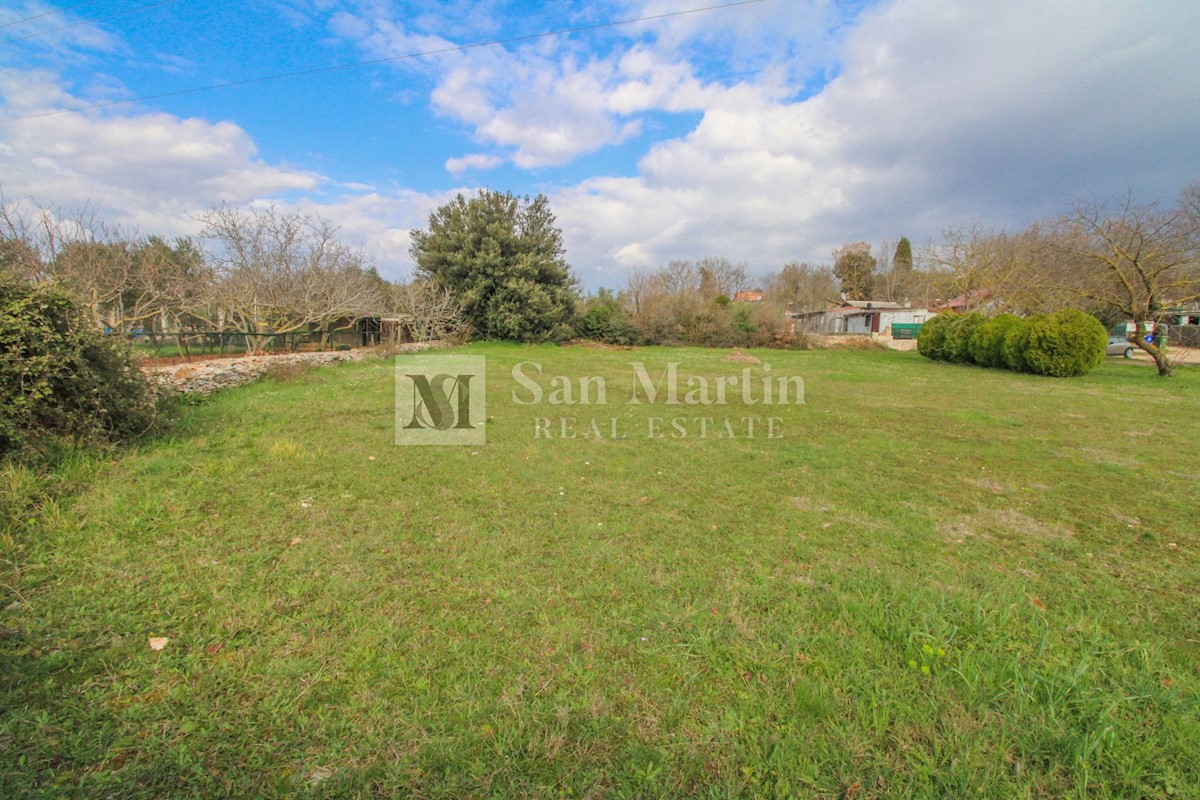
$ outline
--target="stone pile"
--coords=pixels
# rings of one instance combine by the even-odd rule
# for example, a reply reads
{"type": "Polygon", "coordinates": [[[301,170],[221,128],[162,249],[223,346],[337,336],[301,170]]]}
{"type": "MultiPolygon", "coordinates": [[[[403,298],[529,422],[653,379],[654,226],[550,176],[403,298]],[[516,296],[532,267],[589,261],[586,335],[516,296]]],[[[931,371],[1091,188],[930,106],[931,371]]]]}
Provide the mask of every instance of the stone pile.
{"type": "MultiPolygon", "coordinates": [[[[375,355],[375,350],[359,350],[252,356],[199,361],[180,365],[143,367],[145,372],[171,394],[209,394],[216,390],[250,383],[260,378],[270,369],[293,366],[319,366],[333,363],[360,360],[375,355]]],[[[399,344],[396,352],[416,352],[438,346],[440,343],[399,344]]]]}

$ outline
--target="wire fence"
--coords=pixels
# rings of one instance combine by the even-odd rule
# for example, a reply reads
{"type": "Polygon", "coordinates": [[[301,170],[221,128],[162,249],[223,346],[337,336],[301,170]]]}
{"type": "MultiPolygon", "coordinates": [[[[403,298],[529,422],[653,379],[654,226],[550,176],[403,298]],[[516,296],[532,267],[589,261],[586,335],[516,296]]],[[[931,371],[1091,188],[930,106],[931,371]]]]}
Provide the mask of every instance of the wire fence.
{"type": "Polygon", "coordinates": [[[171,332],[135,330],[125,335],[134,351],[149,358],[188,357],[205,355],[268,354],[339,350],[378,345],[383,341],[383,331],[360,328],[354,329],[312,330],[277,333],[250,333],[234,331],[189,331],[171,332]]]}

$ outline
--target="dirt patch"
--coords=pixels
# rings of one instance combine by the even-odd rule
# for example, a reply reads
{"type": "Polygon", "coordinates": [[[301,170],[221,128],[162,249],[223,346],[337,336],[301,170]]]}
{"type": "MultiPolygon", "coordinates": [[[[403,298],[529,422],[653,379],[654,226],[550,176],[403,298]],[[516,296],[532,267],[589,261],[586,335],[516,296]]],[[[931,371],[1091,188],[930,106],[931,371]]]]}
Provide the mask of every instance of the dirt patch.
{"type": "Polygon", "coordinates": [[[971,485],[989,492],[996,494],[1005,494],[1009,489],[1009,487],[997,481],[986,479],[968,479],[966,482],[971,485]]]}
{"type": "Polygon", "coordinates": [[[1128,469],[1139,469],[1143,465],[1138,459],[1113,453],[1097,448],[1075,448],[1065,452],[1081,457],[1090,462],[1128,469]]]}
{"type": "Polygon", "coordinates": [[[743,352],[739,350],[736,350],[724,357],[723,361],[731,362],[760,364],[761,360],[754,356],[743,352]]]}
{"type": "Polygon", "coordinates": [[[939,523],[937,527],[938,533],[948,540],[957,543],[961,543],[968,539],[978,537],[979,533],[972,524],[972,519],[968,515],[939,523]]]}
{"type": "MultiPolygon", "coordinates": [[[[1181,366],[1200,365],[1200,348],[1177,346],[1167,346],[1167,361],[1172,366],[1181,366]]],[[[1131,361],[1143,364],[1154,365],[1154,360],[1149,354],[1139,349],[1135,349],[1131,361]]]]}
{"type": "Polygon", "coordinates": [[[567,342],[566,346],[579,347],[587,349],[603,351],[631,351],[637,349],[633,346],[629,345],[618,345],[589,340],[578,339],[567,342]]]}
{"type": "Polygon", "coordinates": [[[793,497],[789,498],[789,504],[796,510],[803,512],[818,512],[822,513],[826,512],[830,509],[812,498],[805,496],[800,497],[793,497]]]}
{"type": "Polygon", "coordinates": [[[1075,534],[1068,526],[1055,523],[1044,523],[1012,509],[982,509],[972,514],[961,515],[938,524],[938,533],[951,542],[960,543],[970,538],[988,539],[1001,538],[1039,539],[1043,540],[1068,538],[1075,534]]]}

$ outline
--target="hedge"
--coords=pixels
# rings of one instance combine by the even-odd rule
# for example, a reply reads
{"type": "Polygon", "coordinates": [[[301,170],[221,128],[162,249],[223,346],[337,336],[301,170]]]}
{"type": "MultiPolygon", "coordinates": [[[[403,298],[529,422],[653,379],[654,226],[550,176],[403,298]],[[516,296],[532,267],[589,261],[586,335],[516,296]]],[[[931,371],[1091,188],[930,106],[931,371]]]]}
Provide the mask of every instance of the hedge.
{"type": "Polygon", "coordinates": [[[918,352],[925,357],[937,360],[944,360],[946,332],[948,327],[957,319],[958,315],[949,312],[938,315],[924,322],[918,335],[917,346],[918,352]]]}
{"type": "Polygon", "coordinates": [[[1049,315],[1024,318],[1005,313],[990,319],[978,313],[966,315],[943,313],[926,322],[918,338],[918,351],[928,358],[957,363],[968,363],[1058,377],[1082,375],[1103,362],[1107,337],[1103,324],[1089,315],[1074,309],[1064,309],[1049,315]]]}
{"type": "Polygon", "coordinates": [[[1030,370],[1038,374],[1060,377],[1066,377],[1086,374],[1104,361],[1108,334],[1103,325],[1093,317],[1075,309],[1062,309],[1031,324],[1024,354],[1024,358],[1030,370]]]}
{"type": "Polygon", "coordinates": [[[1006,335],[1014,326],[1022,323],[1021,318],[1011,314],[1002,314],[988,320],[974,330],[969,345],[973,362],[982,366],[1000,368],[1005,367],[1003,348],[1006,335]]]}

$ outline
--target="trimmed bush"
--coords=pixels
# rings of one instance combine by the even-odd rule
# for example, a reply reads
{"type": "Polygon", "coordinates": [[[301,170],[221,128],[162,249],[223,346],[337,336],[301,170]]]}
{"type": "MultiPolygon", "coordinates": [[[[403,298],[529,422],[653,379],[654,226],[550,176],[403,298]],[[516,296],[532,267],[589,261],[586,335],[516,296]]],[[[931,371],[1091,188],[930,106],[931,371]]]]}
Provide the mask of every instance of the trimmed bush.
{"type": "Polygon", "coordinates": [[[969,345],[972,360],[979,365],[995,368],[1006,368],[1003,354],[1003,346],[1006,334],[1013,326],[1022,323],[1021,317],[1006,313],[988,320],[974,330],[969,345]]]}
{"type": "Polygon", "coordinates": [[[946,359],[953,362],[962,363],[976,363],[972,357],[970,350],[970,343],[975,331],[985,323],[988,318],[977,312],[958,317],[948,326],[946,334],[944,347],[946,359]]]}
{"type": "Polygon", "coordinates": [[[1062,309],[1032,323],[1030,327],[1024,357],[1031,371],[1038,374],[1060,377],[1081,375],[1093,369],[1103,362],[1106,348],[1107,334],[1103,325],[1092,316],[1074,309],[1062,309]]]}
{"type": "Polygon", "coordinates": [[[83,441],[123,441],[149,430],[156,416],[156,403],[151,385],[132,360],[123,341],[101,334],[90,313],[66,292],[53,286],[36,286],[17,279],[0,277],[0,458],[15,454],[43,454],[60,440],[83,441]]]}
{"type": "Polygon", "coordinates": [[[924,324],[918,339],[918,351],[931,359],[1003,368],[1059,377],[1081,375],[1103,362],[1108,334],[1095,318],[1074,309],[1064,309],[1049,315],[1025,319],[1004,313],[990,320],[977,312],[964,316],[947,313],[940,314],[924,324]]]}
{"type": "Polygon", "coordinates": [[[1033,317],[1019,319],[1019,322],[1011,324],[1005,334],[1001,349],[1001,354],[1004,366],[1015,371],[1025,372],[1030,371],[1029,366],[1025,359],[1025,353],[1028,343],[1029,333],[1034,322],[1042,319],[1041,315],[1033,317]]]}
{"type": "Polygon", "coordinates": [[[945,360],[945,341],[948,328],[955,320],[959,319],[959,315],[947,312],[933,317],[924,323],[918,335],[918,352],[925,357],[936,360],[945,360]]]}

